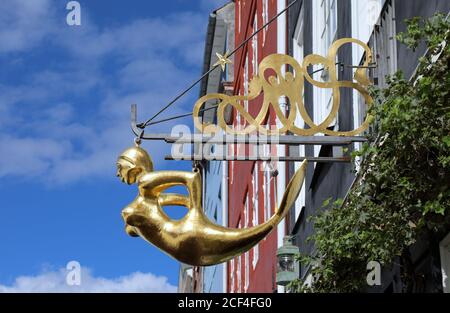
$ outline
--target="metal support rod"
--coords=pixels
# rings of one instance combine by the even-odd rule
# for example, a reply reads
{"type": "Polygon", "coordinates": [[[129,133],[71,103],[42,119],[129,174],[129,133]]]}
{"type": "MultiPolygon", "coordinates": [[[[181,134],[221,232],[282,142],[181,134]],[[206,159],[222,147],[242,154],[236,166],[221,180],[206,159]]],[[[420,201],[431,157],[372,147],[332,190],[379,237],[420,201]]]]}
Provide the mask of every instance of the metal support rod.
{"type": "MultiPolygon", "coordinates": [[[[201,144],[199,143],[208,144],[235,144],[268,145],[324,145],[343,146],[351,144],[355,142],[364,142],[368,139],[358,136],[351,137],[329,136],[301,136],[291,135],[269,136],[262,135],[242,136],[225,135],[215,136],[214,137],[195,134],[181,137],[171,136],[166,137],[165,141],[168,143],[187,144],[192,143],[201,144]]],[[[150,136],[157,137],[154,135],[148,135],[150,136]]]]}
{"type": "MultiPolygon", "coordinates": [[[[166,105],[150,118],[145,122],[139,125],[142,130],[147,126],[158,116],[162,113],[188,92],[196,85],[212,72],[215,69],[220,66],[218,64],[212,66],[209,70],[182,92],[166,105]]],[[[235,46],[234,50],[227,54],[227,56],[232,56],[236,52],[243,47],[256,35],[274,21],[281,15],[290,9],[298,0],[294,0],[281,11],[274,16],[270,18],[271,19],[254,32],[236,47],[235,46]]]]}
{"type": "Polygon", "coordinates": [[[373,69],[377,68],[377,65],[362,66],[360,65],[344,65],[345,67],[350,68],[358,68],[373,69]]]}
{"type": "Polygon", "coordinates": [[[190,155],[183,155],[176,157],[169,155],[165,157],[165,160],[182,161],[199,161],[203,160],[208,161],[273,161],[282,162],[299,161],[308,160],[308,162],[325,163],[347,163],[351,162],[351,157],[311,157],[289,156],[280,157],[274,156],[265,157],[263,156],[237,156],[229,155],[221,157],[212,156],[190,155]]]}

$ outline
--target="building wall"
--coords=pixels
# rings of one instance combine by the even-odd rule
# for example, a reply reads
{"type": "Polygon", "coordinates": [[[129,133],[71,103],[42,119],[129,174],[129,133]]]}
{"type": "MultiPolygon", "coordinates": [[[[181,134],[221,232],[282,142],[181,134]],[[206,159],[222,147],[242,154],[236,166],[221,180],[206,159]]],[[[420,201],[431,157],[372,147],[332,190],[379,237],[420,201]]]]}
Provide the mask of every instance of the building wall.
{"type": "MultiPolygon", "coordinates": [[[[209,219],[216,223],[216,224],[223,225],[222,205],[222,161],[210,161],[206,163],[204,170],[204,180],[203,189],[204,201],[203,205],[205,212],[209,219]]],[[[223,275],[224,265],[220,264],[203,268],[203,292],[210,293],[224,292],[223,287],[223,275]]]]}
{"type": "MultiPolygon", "coordinates": [[[[392,74],[398,69],[403,71],[406,77],[410,77],[416,68],[418,58],[424,54],[425,50],[423,46],[413,53],[395,41],[395,34],[406,29],[403,19],[415,16],[431,16],[437,11],[448,13],[450,9],[450,1],[392,0],[373,0],[369,1],[349,0],[336,0],[338,5],[338,28],[336,38],[354,37],[368,43],[374,53],[377,68],[370,73],[376,85],[385,86],[385,75],[392,74]],[[371,14],[375,14],[374,21],[368,20],[371,14]]],[[[296,242],[303,254],[315,254],[314,245],[306,240],[314,231],[313,225],[307,221],[308,217],[319,213],[323,200],[330,198],[344,198],[354,178],[349,164],[330,164],[314,165],[310,164],[307,170],[305,207],[295,221],[291,220],[290,229],[296,236],[296,242]]],[[[422,278],[414,288],[416,292],[434,292],[442,290],[439,260],[439,243],[442,238],[434,238],[427,236],[419,240],[409,251],[417,274],[422,278]]],[[[317,15],[314,11],[314,5],[317,9],[319,1],[305,0],[291,14],[292,18],[289,23],[290,53],[295,56],[295,30],[299,22],[299,18],[303,18],[303,50],[305,55],[312,53],[318,38],[314,29],[317,25],[317,15]],[[303,15],[298,13],[303,11],[303,15]]],[[[346,91],[342,94],[338,125],[340,130],[349,129],[360,124],[364,112],[357,93],[346,91]]],[[[382,270],[382,287],[369,289],[368,292],[399,292],[403,290],[400,275],[400,268],[396,265],[382,270]]],[[[345,64],[360,64],[363,54],[356,47],[345,47],[339,54],[337,60],[345,64]]],[[[323,105],[310,86],[306,85],[304,97],[307,111],[312,117],[319,105],[323,105]]],[[[334,150],[321,147],[319,156],[331,156],[334,150]]],[[[345,70],[340,73],[340,79],[351,79],[352,71],[345,70]]],[[[305,147],[306,155],[312,156],[318,151],[312,147],[305,147]]],[[[305,279],[309,270],[302,267],[300,276],[305,279]]],[[[294,170],[292,165],[289,172],[294,170]]]]}
{"type": "MultiPolygon", "coordinates": [[[[288,13],[287,52],[301,62],[304,55],[313,53],[326,54],[326,46],[338,38],[353,37],[368,43],[373,49],[378,67],[370,73],[376,84],[384,87],[386,74],[391,74],[397,69],[403,70],[407,77],[411,76],[417,66],[417,59],[426,52],[423,46],[413,53],[395,42],[395,33],[405,30],[404,19],[414,16],[430,16],[436,11],[449,12],[450,1],[432,0],[372,0],[368,1],[352,0],[299,0],[288,13]],[[335,28],[327,38],[323,37],[324,20],[321,16],[323,4],[334,5],[335,28]]],[[[277,199],[284,190],[283,174],[272,178],[265,162],[241,161],[207,162],[204,168],[204,205],[207,215],[218,223],[231,227],[250,227],[266,221],[274,212],[277,199]]],[[[224,266],[206,267],[200,272],[198,268],[193,268],[195,285],[202,285],[203,291],[252,292],[273,292],[277,290],[275,283],[276,271],[276,249],[285,230],[283,224],[252,250],[228,262],[224,266]],[[200,276],[202,283],[197,282],[200,276]]],[[[354,178],[352,165],[340,163],[334,164],[309,163],[304,187],[294,208],[290,212],[287,225],[288,231],[296,235],[296,242],[303,254],[315,254],[314,245],[306,240],[315,230],[307,218],[318,213],[324,200],[330,198],[343,198],[349,190],[354,178]]],[[[220,79],[234,80],[231,90],[235,94],[248,94],[248,82],[257,72],[257,65],[267,55],[283,51],[284,38],[280,38],[282,21],[275,21],[235,54],[233,64],[220,79]]],[[[234,45],[238,45],[278,12],[284,0],[235,0],[234,45]]],[[[431,291],[439,290],[435,273],[439,266],[439,238],[422,238],[410,251],[417,270],[423,272],[424,282],[421,289],[431,291]]],[[[348,130],[360,125],[365,113],[364,106],[357,92],[343,88],[341,92],[341,104],[338,117],[333,126],[337,130],[348,130]]],[[[306,82],[304,92],[304,101],[307,112],[317,123],[328,113],[326,107],[330,95],[329,91],[316,89],[306,82]]],[[[399,268],[395,266],[390,269],[383,269],[383,288],[373,288],[371,292],[390,292],[400,291],[402,287],[399,282],[399,268]]],[[[288,149],[291,155],[320,156],[333,156],[340,153],[339,149],[312,146],[292,147],[288,149]]],[[[339,50],[337,61],[346,64],[359,64],[363,56],[361,49],[354,45],[346,45],[339,50]]],[[[263,97],[242,104],[254,116],[259,112],[263,97]]],[[[235,145],[229,148],[229,154],[249,154],[248,147],[235,145]]],[[[351,80],[354,71],[345,66],[343,71],[339,71],[339,80],[351,80]]],[[[231,122],[235,128],[246,125],[235,110],[231,115],[231,122]]],[[[292,176],[299,164],[290,162],[287,166],[288,177],[292,176]]],[[[268,125],[276,124],[275,113],[271,110],[267,120],[268,125]]],[[[211,82],[206,82],[201,89],[212,93],[211,82]]],[[[283,150],[272,147],[267,152],[282,154],[283,150]]],[[[300,276],[305,278],[309,270],[302,267],[300,276]]],[[[211,49],[207,62],[210,67],[212,54],[211,49]]],[[[297,119],[296,124],[302,127],[302,121],[297,119]]],[[[321,80],[321,72],[314,77],[321,80]]],[[[360,147],[356,145],[349,150],[360,147]]]]}
{"type": "MultiPolygon", "coordinates": [[[[429,0],[425,1],[417,0],[395,0],[396,16],[396,26],[397,32],[402,32],[406,30],[406,25],[403,20],[416,16],[429,17],[436,12],[440,12],[448,15],[450,8],[450,1],[446,0],[429,0]]],[[[406,77],[410,77],[416,69],[418,58],[425,53],[425,46],[423,45],[419,46],[414,52],[408,49],[403,45],[399,45],[397,51],[398,69],[403,71],[406,77]]]]}
{"type": "MultiPolygon", "coordinates": [[[[204,61],[204,72],[208,71],[216,61],[216,53],[223,54],[234,49],[234,42],[229,39],[234,39],[234,3],[230,2],[214,11],[210,16],[209,26],[206,39],[204,61]]],[[[225,203],[222,197],[223,191],[223,161],[202,161],[203,172],[203,206],[205,213],[211,221],[217,224],[225,226],[227,219],[224,215],[223,207],[225,203]]],[[[226,269],[226,264],[218,264],[218,265],[202,267],[202,291],[206,293],[212,293],[225,292],[224,276],[226,269]]],[[[202,82],[200,90],[200,97],[206,94],[223,92],[225,88],[223,84],[228,84],[227,79],[233,78],[233,67],[227,66],[224,72],[216,70],[209,74],[202,82]]],[[[216,114],[216,110],[210,110],[204,112],[202,116],[203,122],[213,122],[216,114]]],[[[217,146],[212,146],[210,152],[214,153],[217,146]]],[[[205,108],[209,106],[215,105],[215,103],[206,103],[205,108]]]]}
{"type": "MultiPolygon", "coordinates": [[[[273,214],[275,205],[274,195],[276,179],[270,176],[266,169],[264,162],[242,161],[229,161],[228,166],[228,223],[229,227],[249,227],[263,222],[273,214]]],[[[254,248],[243,255],[228,262],[228,292],[272,292],[276,289],[275,280],[275,266],[277,243],[277,235],[275,230],[254,248]]],[[[247,45],[236,53],[234,61],[234,94],[245,95],[248,91],[248,82],[255,73],[257,65],[265,56],[277,52],[277,23],[273,23],[264,30],[259,33],[254,41],[250,40],[247,45]]],[[[237,0],[235,6],[235,45],[237,46],[252,34],[254,30],[261,26],[277,13],[277,0],[237,0]]],[[[262,104],[262,97],[241,104],[247,106],[251,115],[256,116],[262,104]]],[[[236,112],[233,112],[233,126],[243,125],[243,121],[236,112]]],[[[244,153],[245,146],[235,146],[230,149],[230,154],[244,153]]],[[[269,124],[275,124],[274,112],[270,111],[269,124]]]]}
{"type": "MultiPolygon", "coordinates": [[[[302,253],[315,254],[313,244],[306,240],[314,231],[311,223],[307,222],[307,217],[315,214],[322,207],[322,203],[330,197],[335,198],[343,198],[354,178],[351,164],[341,163],[309,163],[304,187],[305,197],[304,203],[296,203],[297,207],[295,211],[299,212],[295,218],[290,221],[291,232],[296,233],[296,242],[299,246],[302,253]],[[304,205],[303,209],[298,207],[304,205]]],[[[335,10],[331,12],[336,20],[325,27],[325,19],[318,20],[314,18],[323,13],[322,1],[304,0],[298,10],[304,13],[297,15],[297,20],[289,20],[290,40],[294,39],[295,30],[299,23],[298,18],[303,19],[303,47],[304,55],[315,53],[323,55],[327,53],[329,45],[338,38],[351,37],[351,0],[335,0],[329,4],[335,10]],[[330,35],[326,38],[321,37],[324,28],[326,33],[330,27],[330,35]]],[[[305,83],[305,92],[304,96],[305,106],[309,115],[313,117],[316,123],[321,122],[329,112],[327,108],[331,95],[329,91],[313,87],[309,83],[305,83]]],[[[348,130],[353,129],[352,90],[341,89],[341,104],[337,120],[334,125],[335,130],[348,130]]],[[[330,146],[306,146],[297,150],[309,156],[331,157],[340,151],[330,146]]],[[[346,64],[352,64],[352,45],[346,45],[339,49],[337,61],[346,64]]],[[[352,76],[352,70],[345,67],[344,71],[338,71],[338,80],[350,80],[352,76]]],[[[320,71],[313,78],[319,80],[324,79],[320,71]]],[[[318,68],[312,67],[307,69],[310,73],[318,68]]],[[[293,42],[291,49],[291,54],[296,49],[293,42]]],[[[295,169],[291,166],[290,170],[291,176],[295,169]]],[[[302,273],[306,273],[308,269],[302,268],[302,273]]]]}

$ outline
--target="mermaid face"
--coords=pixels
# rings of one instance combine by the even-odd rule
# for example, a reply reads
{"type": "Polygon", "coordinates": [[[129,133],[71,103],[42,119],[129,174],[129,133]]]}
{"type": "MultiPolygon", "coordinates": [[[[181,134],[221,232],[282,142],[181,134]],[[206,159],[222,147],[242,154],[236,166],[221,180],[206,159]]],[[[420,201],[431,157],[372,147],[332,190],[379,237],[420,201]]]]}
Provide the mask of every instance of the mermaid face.
{"type": "Polygon", "coordinates": [[[140,171],[139,170],[134,164],[126,160],[119,158],[119,159],[116,164],[117,166],[117,171],[116,176],[120,178],[122,182],[123,182],[130,185],[135,183],[137,179],[137,175],[138,175],[140,171]]]}

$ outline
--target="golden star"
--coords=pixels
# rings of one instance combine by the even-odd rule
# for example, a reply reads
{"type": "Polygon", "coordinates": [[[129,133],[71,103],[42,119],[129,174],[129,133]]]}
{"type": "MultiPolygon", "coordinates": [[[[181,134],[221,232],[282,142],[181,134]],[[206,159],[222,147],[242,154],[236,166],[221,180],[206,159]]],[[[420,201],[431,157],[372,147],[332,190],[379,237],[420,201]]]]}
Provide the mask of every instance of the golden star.
{"type": "Polygon", "coordinates": [[[226,64],[230,64],[233,62],[229,59],[228,58],[228,52],[227,52],[223,55],[216,53],[217,58],[218,58],[217,62],[213,64],[213,67],[220,65],[223,72],[225,69],[226,64]]]}

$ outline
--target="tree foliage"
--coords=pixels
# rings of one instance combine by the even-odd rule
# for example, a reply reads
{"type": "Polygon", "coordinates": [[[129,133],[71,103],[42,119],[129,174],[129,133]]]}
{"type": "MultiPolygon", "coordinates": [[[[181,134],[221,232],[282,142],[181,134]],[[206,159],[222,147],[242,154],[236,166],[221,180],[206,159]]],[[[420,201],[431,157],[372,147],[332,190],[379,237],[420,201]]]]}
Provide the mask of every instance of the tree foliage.
{"type": "MultiPolygon", "coordinates": [[[[448,229],[450,222],[450,66],[450,23],[440,14],[426,20],[415,18],[407,21],[407,31],[398,35],[397,39],[414,51],[423,41],[428,46],[428,53],[420,59],[416,75],[412,80],[408,80],[399,72],[389,78],[387,88],[372,90],[376,103],[370,110],[375,118],[374,131],[368,135],[368,142],[361,151],[353,153],[362,159],[359,178],[346,199],[323,203],[327,210],[312,218],[315,231],[311,237],[318,252],[317,256],[303,256],[300,262],[312,265],[310,272],[314,278],[314,283],[310,286],[299,280],[290,285],[294,290],[310,292],[349,292],[360,291],[366,288],[367,262],[377,261],[384,266],[389,266],[396,257],[407,257],[407,249],[426,232],[437,233],[448,229]]],[[[413,279],[405,267],[403,280],[413,279]]]]}

